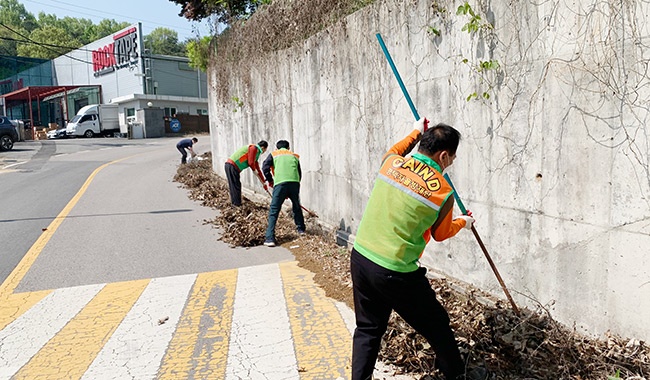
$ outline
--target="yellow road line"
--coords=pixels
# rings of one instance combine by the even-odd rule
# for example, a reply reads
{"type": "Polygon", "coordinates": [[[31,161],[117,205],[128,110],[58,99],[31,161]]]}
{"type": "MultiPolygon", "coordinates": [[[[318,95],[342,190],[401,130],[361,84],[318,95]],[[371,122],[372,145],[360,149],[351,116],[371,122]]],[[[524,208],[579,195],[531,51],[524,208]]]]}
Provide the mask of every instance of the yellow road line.
{"type": "Polygon", "coordinates": [[[279,263],[283,279],[285,295],[300,375],[302,380],[315,379],[324,379],[349,378],[351,350],[351,336],[333,300],[326,297],[324,291],[313,282],[313,273],[298,267],[297,262],[279,263]]]}
{"type": "Polygon", "coordinates": [[[0,302],[4,302],[15,290],[53,235],[63,221],[78,202],[81,197],[86,191],[92,181],[101,170],[110,165],[128,159],[137,155],[133,155],[104,164],[94,170],[73,198],[68,203],[59,214],[50,224],[28,251],[4,282],[0,286],[0,302]]]}
{"type": "Polygon", "coordinates": [[[157,379],[185,379],[192,378],[221,379],[225,377],[233,312],[233,305],[237,279],[237,270],[223,271],[199,274],[170,344],[158,373],[157,379]]]}
{"type": "Polygon", "coordinates": [[[53,338],[17,373],[11,379],[79,379],[84,373],[124,318],[149,283],[149,279],[108,284],[53,338]]]}
{"type": "Polygon", "coordinates": [[[33,306],[52,292],[51,290],[45,290],[43,291],[25,293],[21,293],[9,295],[8,298],[0,300],[0,331],[8,325],[23,314],[33,306]]]}

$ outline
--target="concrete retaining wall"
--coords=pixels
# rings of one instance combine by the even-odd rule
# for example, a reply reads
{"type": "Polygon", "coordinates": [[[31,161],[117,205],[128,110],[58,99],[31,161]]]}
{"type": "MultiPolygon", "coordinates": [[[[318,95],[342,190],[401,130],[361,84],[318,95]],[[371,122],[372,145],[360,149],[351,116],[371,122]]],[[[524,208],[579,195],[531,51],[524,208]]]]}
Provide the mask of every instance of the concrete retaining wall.
{"type": "MultiPolygon", "coordinates": [[[[469,2],[475,12],[495,26],[470,33],[462,30],[471,18],[456,14],[459,1],[387,0],[374,3],[300,44],[228,70],[228,83],[218,81],[213,67],[210,76],[210,111],[214,171],[223,175],[223,162],[237,147],[264,139],[273,146],[278,139],[288,139],[301,158],[304,176],[301,197],[305,206],[317,212],[322,220],[355,233],[384,152],[411,129],[413,117],[374,35],[381,33],[420,114],[435,122],[449,123],[461,131],[463,139],[450,175],[467,207],[475,213],[478,230],[518,305],[544,305],[556,319],[596,336],[609,330],[627,336],[650,340],[650,197],[650,143],[647,132],[649,87],[647,75],[650,7],[648,3],[586,0],[533,3],[492,1],[469,2]]],[[[502,296],[502,292],[471,233],[464,231],[449,241],[428,245],[423,264],[502,296]]],[[[249,170],[243,177],[244,186],[263,191],[249,170]]]]}

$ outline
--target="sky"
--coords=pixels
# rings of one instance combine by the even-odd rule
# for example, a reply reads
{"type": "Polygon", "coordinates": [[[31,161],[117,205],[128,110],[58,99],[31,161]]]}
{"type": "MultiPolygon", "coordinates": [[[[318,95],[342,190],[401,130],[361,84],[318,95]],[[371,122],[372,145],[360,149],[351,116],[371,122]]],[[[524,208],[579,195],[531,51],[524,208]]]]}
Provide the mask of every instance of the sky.
{"type": "Polygon", "coordinates": [[[144,36],[148,34],[154,29],[160,27],[165,27],[177,31],[179,42],[185,41],[185,39],[196,37],[195,29],[203,37],[211,34],[207,20],[200,23],[190,21],[178,15],[181,6],[167,0],[100,0],[91,1],[85,0],[18,0],[25,8],[37,18],[40,12],[56,15],[59,19],[67,16],[92,20],[94,24],[98,24],[102,19],[113,19],[119,22],[125,22],[132,23],[141,22],[144,36]]]}

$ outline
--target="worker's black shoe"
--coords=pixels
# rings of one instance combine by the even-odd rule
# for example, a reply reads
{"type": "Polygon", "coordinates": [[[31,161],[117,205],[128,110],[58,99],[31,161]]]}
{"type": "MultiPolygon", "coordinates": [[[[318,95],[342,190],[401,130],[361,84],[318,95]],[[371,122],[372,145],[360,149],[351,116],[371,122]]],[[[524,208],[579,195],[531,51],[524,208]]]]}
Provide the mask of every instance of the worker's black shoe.
{"type": "Polygon", "coordinates": [[[297,231],[299,236],[301,236],[305,235],[305,230],[300,229],[298,230],[297,231]]]}
{"type": "Polygon", "coordinates": [[[484,380],[488,379],[489,372],[484,368],[482,367],[476,367],[471,369],[470,369],[464,374],[457,377],[456,380],[484,380]]]}
{"type": "Polygon", "coordinates": [[[276,242],[275,241],[271,239],[267,239],[264,243],[264,245],[270,247],[274,247],[276,246],[276,242]]]}

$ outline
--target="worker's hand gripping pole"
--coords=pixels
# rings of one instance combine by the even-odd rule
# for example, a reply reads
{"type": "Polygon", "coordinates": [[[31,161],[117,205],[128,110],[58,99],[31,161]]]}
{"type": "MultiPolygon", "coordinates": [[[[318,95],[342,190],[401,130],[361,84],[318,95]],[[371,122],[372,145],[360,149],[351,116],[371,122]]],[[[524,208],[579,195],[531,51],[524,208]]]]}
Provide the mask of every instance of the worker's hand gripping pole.
{"type": "MultiPolygon", "coordinates": [[[[409,95],[390,55],[380,34],[378,32],[376,36],[386,58],[403,93],[416,120],[421,119],[409,95]]],[[[503,290],[515,313],[519,316],[519,310],[506,287],[495,265],[476,230],[474,226],[472,225],[471,229],[488,262],[503,290]]],[[[448,175],[444,173],[444,177],[452,188],[454,192],[454,197],[463,215],[467,215],[467,211],[452,183],[448,175]]]]}

